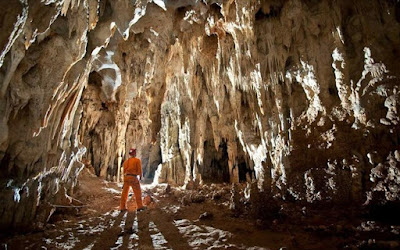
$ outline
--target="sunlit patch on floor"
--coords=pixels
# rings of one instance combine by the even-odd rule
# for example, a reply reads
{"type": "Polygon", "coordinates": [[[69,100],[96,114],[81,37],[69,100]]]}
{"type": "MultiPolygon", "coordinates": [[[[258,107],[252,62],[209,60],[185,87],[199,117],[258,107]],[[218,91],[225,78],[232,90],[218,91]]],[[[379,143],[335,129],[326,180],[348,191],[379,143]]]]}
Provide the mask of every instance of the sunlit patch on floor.
{"type": "MultiPolygon", "coordinates": [[[[187,239],[190,246],[194,249],[224,249],[228,248],[241,249],[248,249],[248,247],[242,245],[240,246],[235,245],[228,242],[232,235],[230,232],[219,229],[209,226],[202,225],[202,226],[195,225],[194,223],[189,220],[185,219],[175,220],[174,223],[183,237],[187,239]]],[[[252,249],[266,249],[262,248],[256,247],[252,249]]]]}
{"type": "Polygon", "coordinates": [[[151,237],[154,249],[172,249],[167,247],[168,242],[166,240],[163,235],[158,229],[154,223],[155,222],[150,221],[149,224],[149,230],[151,234],[150,237],[151,237]]]}
{"type": "Polygon", "coordinates": [[[166,212],[172,214],[170,213],[174,214],[176,213],[181,209],[180,206],[174,205],[170,206],[166,206],[162,208],[161,209],[166,212]]]}
{"type": "Polygon", "coordinates": [[[119,194],[120,196],[121,192],[122,191],[112,188],[103,188],[104,190],[110,193],[115,194],[119,194]]]}
{"type": "Polygon", "coordinates": [[[128,249],[132,249],[133,248],[137,249],[139,245],[139,236],[135,233],[134,233],[130,235],[129,240],[128,249]]]}
{"type": "Polygon", "coordinates": [[[125,222],[127,217],[127,213],[124,214],[119,226],[121,229],[122,230],[124,230],[125,226],[125,222]]]}
{"type": "Polygon", "coordinates": [[[116,246],[111,248],[113,250],[120,249],[123,244],[123,236],[119,236],[116,242],[115,243],[116,246]]]}
{"type": "Polygon", "coordinates": [[[92,243],[83,249],[84,250],[91,250],[95,244],[97,242],[94,242],[92,243]]]}
{"type": "Polygon", "coordinates": [[[57,237],[58,239],[56,240],[62,240],[60,239],[66,238],[66,241],[64,242],[57,242],[53,240],[49,239],[44,239],[44,242],[51,248],[50,246],[53,246],[58,249],[73,249],[77,243],[81,241],[71,232],[69,232],[67,237],[67,235],[61,238],[57,237]]]}

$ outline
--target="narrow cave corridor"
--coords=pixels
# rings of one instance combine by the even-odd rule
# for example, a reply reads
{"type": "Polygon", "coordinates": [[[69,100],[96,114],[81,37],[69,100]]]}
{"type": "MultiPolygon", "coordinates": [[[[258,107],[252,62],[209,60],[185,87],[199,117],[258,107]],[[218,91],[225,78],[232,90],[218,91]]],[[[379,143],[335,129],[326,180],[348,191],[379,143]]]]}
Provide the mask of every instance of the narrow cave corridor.
{"type": "Polygon", "coordinates": [[[400,105],[400,1],[396,0],[135,0],[11,0],[0,2],[0,197],[0,249],[387,249],[400,249],[400,105]],[[125,205],[122,192],[128,185],[132,186],[125,205]],[[141,190],[142,206],[131,190],[141,190]],[[140,160],[140,166],[129,162],[133,156],[140,160]]]}

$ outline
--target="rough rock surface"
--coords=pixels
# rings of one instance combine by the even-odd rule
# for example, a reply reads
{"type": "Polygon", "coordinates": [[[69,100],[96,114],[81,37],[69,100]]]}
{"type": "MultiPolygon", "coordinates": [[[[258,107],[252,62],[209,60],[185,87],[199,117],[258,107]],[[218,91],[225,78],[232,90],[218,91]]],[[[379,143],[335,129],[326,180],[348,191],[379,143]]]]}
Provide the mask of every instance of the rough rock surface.
{"type": "Polygon", "coordinates": [[[201,185],[196,189],[189,190],[178,187],[172,187],[167,184],[151,185],[143,185],[144,201],[149,201],[146,210],[137,212],[134,198],[128,200],[128,211],[122,213],[116,210],[118,206],[115,201],[119,201],[121,185],[100,179],[84,169],[79,176],[80,184],[75,195],[85,206],[77,207],[68,207],[57,210],[45,227],[40,230],[27,234],[13,234],[3,237],[0,233],[0,246],[5,249],[151,249],[285,249],[398,249],[400,242],[399,234],[400,226],[393,221],[382,223],[371,218],[364,218],[358,214],[349,217],[349,212],[358,211],[359,207],[353,210],[346,205],[322,208],[317,208],[311,203],[299,207],[296,203],[278,202],[278,212],[268,216],[267,221],[262,218],[255,220],[249,216],[250,208],[248,201],[236,200],[234,193],[241,194],[248,184],[223,184],[201,185]],[[181,198],[205,195],[208,199],[200,203],[192,199],[183,204],[181,198]],[[222,195],[218,200],[209,199],[214,191],[222,195]]]}
{"type": "Polygon", "coordinates": [[[273,0],[143,0],[129,1],[91,0],[49,0],[43,1],[13,0],[0,2],[0,23],[2,30],[0,37],[0,124],[1,198],[4,202],[0,206],[1,228],[28,228],[32,221],[45,222],[54,211],[52,204],[68,204],[83,164],[92,165],[97,175],[108,180],[118,180],[121,174],[118,168],[130,147],[136,147],[142,159],[146,178],[190,187],[203,182],[255,182],[250,191],[264,197],[310,203],[322,202],[369,204],[399,201],[400,175],[399,123],[400,27],[400,2],[392,0],[353,1],[273,0]]]}

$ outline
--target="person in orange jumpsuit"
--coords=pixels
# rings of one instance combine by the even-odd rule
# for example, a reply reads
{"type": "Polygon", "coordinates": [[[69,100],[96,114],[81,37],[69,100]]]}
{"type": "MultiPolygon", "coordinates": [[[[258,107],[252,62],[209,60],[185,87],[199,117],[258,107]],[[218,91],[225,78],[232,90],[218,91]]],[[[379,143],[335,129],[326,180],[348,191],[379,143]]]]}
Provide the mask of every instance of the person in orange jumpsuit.
{"type": "Polygon", "coordinates": [[[141,163],[140,159],[136,158],[136,149],[132,148],[129,152],[130,158],[123,162],[124,178],[124,182],[121,197],[120,207],[120,211],[126,211],[126,203],[130,187],[132,187],[135,196],[137,207],[137,211],[144,210],[145,208],[142,203],[141,190],[140,184],[138,178],[138,176],[141,181],[142,177],[142,170],[141,163]]]}

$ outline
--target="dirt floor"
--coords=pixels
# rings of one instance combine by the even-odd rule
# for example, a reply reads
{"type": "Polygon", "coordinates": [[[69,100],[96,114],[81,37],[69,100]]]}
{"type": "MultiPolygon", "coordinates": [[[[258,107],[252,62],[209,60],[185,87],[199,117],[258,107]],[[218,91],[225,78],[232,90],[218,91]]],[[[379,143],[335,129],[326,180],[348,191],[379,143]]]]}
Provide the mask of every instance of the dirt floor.
{"type": "Polygon", "coordinates": [[[232,186],[227,184],[209,185],[190,189],[172,188],[167,185],[142,185],[144,201],[147,206],[147,210],[136,212],[135,200],[128,201],[128,211],[118,212],[120,198],[121,186],[114,183],[101,180],[85,169],[81,175],[79,189],[74,193],[75,204],[82,204],[75,207],[58,208],[43,230],[23,235],[16,234],[1,239],[1,249],[344,249],[400,249],[400,226],[366,219],[361,216],[357,216],[360,212],[350,208],[313,208],[286,203],[279,205],[277,214],[270,218],[256,219],[251,216],[245,201],[242,208],[233,206],[232,186]]]}

